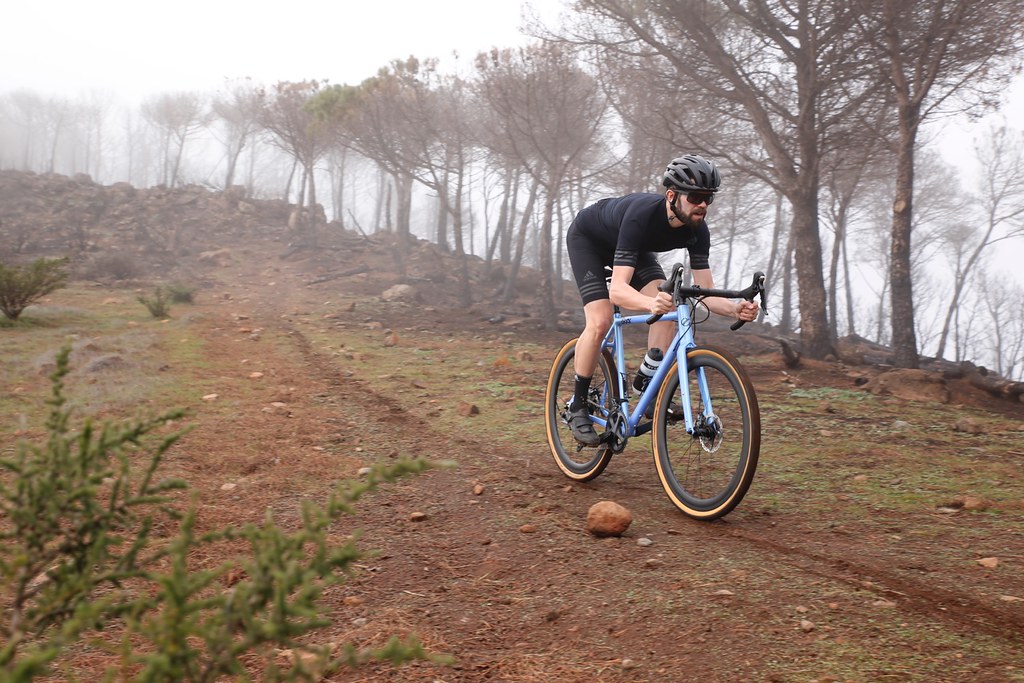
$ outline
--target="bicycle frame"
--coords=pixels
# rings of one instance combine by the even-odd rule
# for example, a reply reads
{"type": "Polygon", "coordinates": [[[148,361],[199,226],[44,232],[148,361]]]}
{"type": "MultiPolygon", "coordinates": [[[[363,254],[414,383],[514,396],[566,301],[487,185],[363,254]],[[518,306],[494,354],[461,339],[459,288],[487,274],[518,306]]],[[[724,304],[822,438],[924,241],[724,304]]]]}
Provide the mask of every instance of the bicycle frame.
{"type": "MultiPolygon", "coordinates": [[[[623,316],[618,306],[614,307],[613,322],[602,343],[601,350],[610,350],[616,365],[619,394],[619,405],[607,415],[592,414],[593,421],[604,428],[613,423],[617,437],[623,442],[627,439],[650,431],[653,422],[645,421],[644,412],[656,399],[659,389],[666,378],[674,361],[678,361],[678,374],[681,387],[686,388],[688,372],[686,352],[696,346],[693,327],[693,311],[691,302],[687,300],[679,304],[676,310],[663,315],[661,321],[677,321],[677,330],[647,388],[640,396],[635,406],[631,409],[629,396],[632,389],[627,377],[623,328],[629,325],[649,322],[649,314],[623,316]],[[621,420],[614,419],[617,414],[623,415],[621,420]]],[[[680,390],[680,400],[687,433],[693,434],[695,425],[689,390],[680,390]]],[[[713,414],[710,395],[702,372],[696,377],[705,408],[705,416],[711,418],[713,414]]]]}

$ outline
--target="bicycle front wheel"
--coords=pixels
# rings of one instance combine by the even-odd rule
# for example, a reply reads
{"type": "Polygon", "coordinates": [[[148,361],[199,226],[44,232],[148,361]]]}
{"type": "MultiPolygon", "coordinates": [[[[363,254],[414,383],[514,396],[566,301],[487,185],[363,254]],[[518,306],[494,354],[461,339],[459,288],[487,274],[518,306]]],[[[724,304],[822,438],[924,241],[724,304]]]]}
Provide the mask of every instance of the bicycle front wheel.
{"type": "MultiPolygon", "coordinates": [[[[595,447],[583,447],[573,436],[566,419],[567,408],[574,394],[575,388],[574,360],[576,343],[575,339],[565,344],[555,357],[548,379],[545,400],[545,419],[548,444],[557,465],[565,475],[577,481],[590,481],[603,472],[613,454],[611,446],[603,442],[595,447]]],[[[614,361],[607,351],[603,351],[594,374],[588,398],[591,415],[599,415],[607,419],[613,407],[617,406],[619,393],[614,361]]]]}
{"type": "Polygon", "coordinates": [[[760,447],[760,415],[754,387],[742,367],[734,357],[726,351],[710,347],[698,347],[687,352],[688,374],[685,389],[689,394],[695,423],[693,434],[687,433],[684,420],[678,417],[680,393],[678,363],[671,369],[657,397],[653,429],[655,464],[664,489],[675,506],[692,518],[708,521],[724,516],[736,507],[748,490],[755,473],[760,447]]]}

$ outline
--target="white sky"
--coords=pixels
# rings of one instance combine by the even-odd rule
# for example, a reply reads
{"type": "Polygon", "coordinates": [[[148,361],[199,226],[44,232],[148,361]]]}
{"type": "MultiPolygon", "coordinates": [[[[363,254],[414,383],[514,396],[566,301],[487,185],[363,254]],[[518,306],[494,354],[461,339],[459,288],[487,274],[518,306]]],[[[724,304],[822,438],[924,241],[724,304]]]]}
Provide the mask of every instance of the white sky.
{"type": "MultiPolygon", "coordinates": [[[[227,78],[249,77],[267,85],[282,80],[325,79],[333,83],[357,84],[393,60],[410,56],[449,59],[454,49],[463,60],[471,60],[479,51],[522,44],[522,0],[292,0],[277,3],[231,0],[92,0],[8,0],[0,14],[0,93],[25,86],[41,94],[77,95],[93,89],[110,92],[127,101],[155,93],[193,90],[215,92],[227,78]]],[[[561,0],[531,0],[548,17],[556,17],[561,0]]]]}

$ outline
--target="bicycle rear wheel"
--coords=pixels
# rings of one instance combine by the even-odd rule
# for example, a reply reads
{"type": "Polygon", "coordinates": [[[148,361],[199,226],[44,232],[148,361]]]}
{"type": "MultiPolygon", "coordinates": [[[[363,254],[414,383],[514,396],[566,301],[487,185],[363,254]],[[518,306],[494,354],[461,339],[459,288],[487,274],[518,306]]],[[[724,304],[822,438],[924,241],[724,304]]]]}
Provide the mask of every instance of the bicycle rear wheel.
{"type": "MultiPolygon", "coordinates": [[[[557,465],[566,476],[578,481],[589,481],[601,474],[610,460],[613,453],[610,444],[602,443],[595,447],[586,447],[579,444],[573,436],[566,420],[567,407],[575,391],[574,355],[577,339],[565,344],[555,357],[548,379],[545,398],[545,421],[548,444],[557,465]]],[[[608,351],[602,351],[592,382],[588,398],[591,414],[607,418],[612,408],[618,405],[619,392],[614,363],[608,351]]]]}
{"type": "Polygon", "coordinates": [[[678,363],[674,365],[662,386],[657,399],[653,428],[655,462],[659,478],[672,503],[689,517],[707,521],[721,517],[733,510],[747,492],[755,474],[760,446],[760,414],[753,385],[737,360],[726,351],[710,347],[689,349],[687,356],[689,370],[685,390],[689,392],[695,423],[694,435],[687,433],[684,420],[670,415],[669,406],[680,398],[678,363]],[[714,413],[707,417],[705,401],[709,403],[714,413]]]}

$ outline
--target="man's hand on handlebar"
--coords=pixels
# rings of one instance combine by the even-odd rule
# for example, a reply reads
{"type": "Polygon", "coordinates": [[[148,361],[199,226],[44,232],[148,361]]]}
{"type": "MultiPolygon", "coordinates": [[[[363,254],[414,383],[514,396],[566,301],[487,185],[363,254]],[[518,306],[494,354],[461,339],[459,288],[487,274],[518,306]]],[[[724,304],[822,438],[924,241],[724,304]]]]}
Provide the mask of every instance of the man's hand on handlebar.
{"type": "Polygon", "coordinates": [[[659,291],[657,295],[651,299],[651,304],[649,308],[650,313],[654,315],[663,315],[674,309],[672,297],[669,293],[659,291]]]}
{"type": "Polygon", "coordinates": [[[737,303],[737,320],[744,322],[751,322],[755,320],[759,313],[759,308],[758,304],[752,301],[741,301],[737,303]]]}

